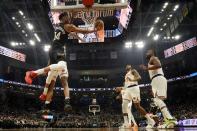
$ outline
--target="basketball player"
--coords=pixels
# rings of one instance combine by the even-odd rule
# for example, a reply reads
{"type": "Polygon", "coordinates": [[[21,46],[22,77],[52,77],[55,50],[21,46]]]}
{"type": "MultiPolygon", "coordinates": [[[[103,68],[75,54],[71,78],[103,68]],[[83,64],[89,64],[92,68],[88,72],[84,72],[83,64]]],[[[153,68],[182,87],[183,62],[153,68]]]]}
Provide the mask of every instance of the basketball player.
{"type": "Polygon", "coordinates": [[[151,85],[154,98],[154,101],[155,105],[159,107],[165,120],[165,121],[164,125],[159,126],[162,128],[166,128],[170,127],[171,128],[175,126],[177,122],[172,116],[169,111],[164,101],[167,97],[167,81],[164,75],[161,64],[160,60],[155,55],[155,54],[154,50],[151,49],[147,51],[146,56],[146,57],[149,62],[148,61],[148,66],[140,65],[140,68],[144,70],[149,72],[149,74],[151,81],[151,85]]]}
{"type": "Polygon", "coordinates": [[[135,107],[141,115],[145,117],[147,120],[148,124],[146,128],[153,128],[155,124],[155,122],[149,115],[145,110],[140,104],[140,91],[138,83],[139,80],[141,80],[141,77],[137,71],[130,66],[132,65],[127,65],[126,68],[126,73],[125,78],[124,87],[121,88],[125,90],[125,92],[123,96],[122,110],[123,114],[124,121],[123,128],[124,126],[128,127],[128,111],[127,109],[129,102],[133,102],[135,107]]]}
{"type": "Polygon", "coordinates": [[[72,24],[70,24],[70,20],[68,14],[66,13],[61,13],[59,17],[60,23],[55,30],[53,43],[49,54],[50,56],[50,63],[52,64],[44,68],[34,71],[30,71],[26,72],[25,80],[27,84],[32,84],[33,79],[40,75],[47,73],[50,71],[58,71],[59,75],[61,79],[62,86],[64,87],[65,103],[65,110],[70,110],[71,108],[70,104],[69,89],[67,80],[68,78],[67,66],[66,62],[65,53],[66,44],[70,44],[70,40],[68,38],[68,34],[72,32],[85,34],[94,32],[98,31],[96,29],[92,30],[86,30],[78,28],[72,24]]]}

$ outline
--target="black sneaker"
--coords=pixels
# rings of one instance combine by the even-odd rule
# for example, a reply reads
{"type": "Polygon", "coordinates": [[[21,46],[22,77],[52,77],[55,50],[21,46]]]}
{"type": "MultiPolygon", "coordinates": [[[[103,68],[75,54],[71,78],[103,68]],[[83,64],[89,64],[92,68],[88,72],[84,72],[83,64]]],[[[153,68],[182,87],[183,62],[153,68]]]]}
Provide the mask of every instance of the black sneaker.
{"type": "Polygon", "coordinates": [[[70,112],[72,110],[72,106],[70,104],[70,99],[65,99],[64,104],[64,108],[65,112],[70,112]]]}

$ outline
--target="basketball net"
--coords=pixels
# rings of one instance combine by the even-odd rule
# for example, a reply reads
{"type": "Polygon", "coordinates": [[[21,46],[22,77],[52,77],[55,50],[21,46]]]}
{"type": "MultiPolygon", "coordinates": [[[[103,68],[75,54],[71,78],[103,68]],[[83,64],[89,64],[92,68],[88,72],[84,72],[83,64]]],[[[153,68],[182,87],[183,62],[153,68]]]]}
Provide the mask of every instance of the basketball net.
{"type": "Polygon", "coordinates": [[[82,20],[86,23],[84,24],[88,26],[89,25],[93,26],[95,21],[97,18],[98,17],[88,16],[83,15],[82,20]]]}

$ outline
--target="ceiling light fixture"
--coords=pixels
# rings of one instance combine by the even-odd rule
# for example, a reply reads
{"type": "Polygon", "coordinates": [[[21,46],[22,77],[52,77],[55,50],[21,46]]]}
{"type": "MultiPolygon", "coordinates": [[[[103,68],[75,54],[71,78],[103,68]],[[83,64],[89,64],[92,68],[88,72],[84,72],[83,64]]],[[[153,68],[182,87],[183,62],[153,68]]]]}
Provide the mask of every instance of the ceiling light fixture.
{"type": "Polygon", "coordinates": [[[44,47],[44,51],[47,52],[48,52],[51,47],[50,45],[45,45],[44,47]]]}
{"type": "Polygon", "coordinates": [[[153,41],[154,39],[155,41],[159,39],[159,35],[157,34],[153,37],[153,41]]]}
{"type": "Polygon", "coordinates": [[[125,48],[132,48],[133,43],[131,42],[126,42],[125,44],[125,48]]]}
{"type": "Polygon", "coordinates": [[[33,26],[31,23],[27,23],[27,26],[29,30],[33,30],[34,27],[33,26]]]}
{"type": "Polygon", "coordinates": [[[38,42],[42,42],[41,41],[38,35],[36,34],[38,33],[34,33],[34,35],[38,42]]]}
{"type": "Polygon", "coordinates": [[[19,13],[22,17],[24,13],[20,10],[19,9],[19,13]]]}
{"type": "Polygon", "coordinates": [[[29,40],[30,45],[34,46],[35,44],[36,43],[32,40],[29,40]]]}
{"type": "Polygon", "coordinates": [[[135,45],[139,48],[143,48],[144,46],[144,42],[142,41],[138,41],[134,43],[136,44],[135,45]]]}
{"type": "Polygon", "coordinates": [[[154,29],[154,27],[151,27],[147,35],[149,37],[153,31],[154,29]]]}

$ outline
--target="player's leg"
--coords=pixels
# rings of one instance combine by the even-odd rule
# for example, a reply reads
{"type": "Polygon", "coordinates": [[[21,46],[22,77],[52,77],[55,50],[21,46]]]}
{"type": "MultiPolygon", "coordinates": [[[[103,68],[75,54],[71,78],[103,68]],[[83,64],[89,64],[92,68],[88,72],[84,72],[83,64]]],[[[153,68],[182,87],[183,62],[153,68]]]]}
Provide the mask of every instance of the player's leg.
{"type": "Polygon", "coordinates": [[[154,127],[155,123],[155,122],[149,115],[146,111],[141,105],[140,102],[134,102],[134,105],[138,112],[147,119],[148,123],[148,124],[147,128],[151,128],[154,127]]]}
{"type": "Polygon", "coordinates": [[[49,66],[45,67],[41,69],[39,69],[35,71],[30,71],[26,72],[25,80],[27,82],[25,83],[32,84],[32,80],[38,76],[49,72],[50,71],[60,71],[64,69],[65,67],[64,61],[61,61],[56,64],[53,64],[49,66]]]}
{"type": "Polygon", "coordinates": [[[127,99],[123,99],[122,102],[122,110],[124,122],[123,126],[124,125],[126,126],[129,125],[128,111],[128,105],[130,101],[127,99]]]}
{"type": "Polygon", "coordinates": [[[72,108],[70,104],[70,95],[68,83],[68,78],[64,76],[62,77],[61,78],[62,87],[64,88],[64,97],[65,95],[64,104],[64,110],[67,112],[72,110],[72,108]]]}
{"type": "Polygon", "coordinates": [[[131,125],[131,121],[133,124],[133,130],[136,131],[138,130],[138,126],[136,122],[132,113],[132,101],[130,101],[130,103],[128,105],[128,117],[130,125],[131,125]]]}
{"type": "Polygon", "coordinates": [[[143,107],[142,107],[140,103],[141,100],[140,95],[140,91],[139,86],[135,86],[137,87],[133,87],[128,89],[130,93],[132,101],[133,101],[135,107],[139,113],[147,119],[148,123],[147,129],[148,128],[150,128],[154,127],[155,123],[155,122],[149,115],[143,107]]]}
{"type": "Polygon", "coordinates": [[[58,75],[56,71],[50,71],[49,70],[48,75],[46,79],[44,90],[42,94],[41,94],[39,98],[41,101],[45,101],[46,100],[47,92],[48,94],[49,85],[50,85],[52,80],[56,81],[57,75],[58,75]]]}
{"type": "Polygon", "coordinates": [[[47,85],[49,85],[47,89],[47,87],[45,87],[43,94],[40,96],[45,95],[45,102],[43,108],[44,111],[50,111],[50,105],[53,94],[53,89],[55,85],[58,74],[58,72],[56,71],[51,71],[51,74],[50,72],[46,80],[47,85]]]}
{"type": "Polygon", "coordinates": [[[56,81],[54,80],[52,80],[48,88],[48,92],[47,93],[45,102],[43,108],[44,112],[49,112],[50,110],[50,104],[52,100],[53,95],[53,91],[55,84],[56,81]]]}
{"type": "Polygon", "coordinates": [[[157,77],[152,80],[152,89],[153,87],[155,91],[153,91],[154,95],[154,101],[155,105],[159,107],[162,113],[164,118],[167,119],[173,119],[173,118],[170,113],[166,105],[163,100],[165,100],[167,97],[167,81],[164,77],[160,76],[162,77],[157,77]]]}
{"type": "Polygon", "coordinates": [[[71,111],[72,109],[72,108],[70,104],[70,93],[68,83],[68,74],[67,65],[65,61],[64,65],[65,64],[64,68],[65,67],[63,70],[59,72],[59,76],[60,76],[62,86],[64,89],[64,94],[65,98],[64,103],[64,109],[67,113],[67,111],[71,111]]]}
{"type": "Polygon", "coordinates": [[[165,123],[168,123],[176,125],[177,122],[176,121],[171,114],[168,109],[164,101],[167,97],[167,79],[166,81],[165,77],[164,77],[160,76],[162,77],[157,77],[152,80],[152,83],[151,83],[154,96],[154,99],[153,99],[156,106],[158,106],[161,111],[165,121],[167,122],[165,123]]]}
{"type": "Polygon", "coordinates": [[[122,108],[123,118],[124,122],[122,126],[119,127],[122,128],[131,128],[130,122],[129,121],[128,114],[129,108],[128,110],[128,105],[131,100],[129,97],[129,95],[127,91],[126,89],[122,95],[122,108]]]}

